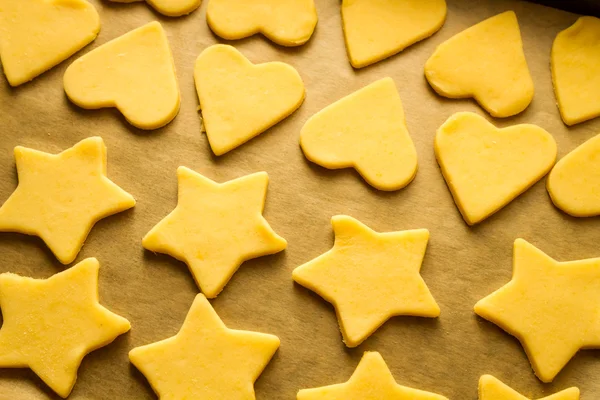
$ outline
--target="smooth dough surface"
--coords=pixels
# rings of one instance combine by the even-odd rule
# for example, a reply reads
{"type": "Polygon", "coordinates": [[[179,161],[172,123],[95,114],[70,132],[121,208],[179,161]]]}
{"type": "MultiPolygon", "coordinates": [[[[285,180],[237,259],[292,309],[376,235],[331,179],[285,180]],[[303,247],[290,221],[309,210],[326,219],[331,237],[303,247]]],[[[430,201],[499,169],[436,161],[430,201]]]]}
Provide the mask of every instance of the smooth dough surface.
{"type": "Polygon", "coordinates": [[[517,18],[513,11],[508,11],[485,20],[454,36],[438,46],[425,65],[425,75],[429,83],[438,94],[451,98],[465,98],[472,97],[487,111],[494,117],[508,117],[520,113],[531,103],[534,93],[534,88],[525,57],[517,18]]]}
{"type": "Polygon", "coordinates": [[[343,0],[341,9],[346,46],[351,65],[356,68],[361,68],[375,63],[398,53],[407,47],[432,35],[440,29],[445,21],[447,9],[445,0],[343,0]]]}
{"type": "Polygon", "coordinates": [[[128,209],[135,205],[135,199],[106,177],[107,154],[103,140],[99,137],[91,137],[58,154],[51,154],[19,146],[14,151],[19,183],[16,189],[0,208],[0,232],[17,232],[40,237],[61,263],[68,264],[75,259],[92,227],[98,220],[128,209]]]}
{"type": "Polygon", "coordinates": [[[116,337],[130,330],[130,323],[124,318],[111,312],[98,303],[98,278],[99,262],[94,258],[88,258],[70,268],[47,279],[34,279],[10,273],[0,274],[0,302],[4,322],[0,330],[0,368],[29,368],[43,380],[51,389],[64,398],[69,395],[76,381],[78,368],[84,356],[94,350],[110,344],[116,337]]]}
{"type": "Polygon", "coordinates": [[[332,218],[335,241],[333,248],[320,256],[293,270],[293,279],[299,284],[315,292],[335,307],[344,342],[349,347],[357,347],[391,317],[403,315],[430,317],[439,317],[440,310],[419,273],[429,237],[429,232],[425,229],[380,233],[374,231],[354,218],[347,216],[339,215],[332,218]]]}
{"type": "Polygon", "coordinates": [[[499,129],[477,114],[465,112],[459,112],[450,117],[437,131],[434,145],[437,160],[456,204],[466,222],[471,225],[481,222],[505,206],[544,176],[554,166],[557,150],[556,142],[550,134],[536,125],[522,124],[499,129]]]}
{"type": "Polygon", "coordinates": [[[279,347],[280,341],[275,335],[230,329],[225,326],[208,301],[202,294],[198,294],[195,299],[181,328],[177,335],[155,343],[135,348],[128,353],[130,360],[145,376],[157,395],[163,400],[198,399],[255,400],[254,383],[279,347]]]}
{"type": "MultiPolygon", "coordinates": [[[[167,16],[176,17],[189,14],[198,8],[201,4],[202,0],[145,0],[147,3],[160,13],[167,16]]],[[[111,0],[109,1],[124,3],[130,3],[138,1],[145,1],[143,0],[111,0]]]]}
{"type": "Polygon", "coordinates": [[[579,18],[575,24],[558,34],[553,44],[551,56],[551,66],[554,89],[562,119],[568,125],[573,125],[600,116],[600,18],[585,16],[579,18]]]}
{"type": "Polygon", "coordinates": [[[207,11],[207,22],[212,31],[219,36],[228,40],[235,40],[245,38],[260,32],[275,43],[285,46],[297,46],[306,43],[313,34],[317,21],[317,14],[314,0],[209,0],[207,11]]]}
{"type": "Polygon", "coordinates": [[[267,172],[259,172],[219,184],[185,167],[178,167],[178,203],[174,210],[147,233],[142,242],[144,247],[150,251],[168,254],[187,264],[198,286],[208,298],[214,298],[219,294],[243,262],[250,259],[279,252],[285,249],[287,245],[286,241],[275,233],[262,215],[265,201],[268,182],[267,172]]]}
{"type": "Polygon", "coordinates": [[[539,379],[544,382],[551,382],[567,363],[582,348],[600,348],[600,322],[597,317],[600,313],[600,304],[598,300],[600,291],[600,258],[563,262],[556,261],[523,239],[517,239],[514,244],[513,261],[513,276],[510,282],[475,304],[475,311],[478,315],[495,324],[519,340],[523,346],[534,370],[539,379]]]}
{"type": "Polygon", "coordinates": [[[432,393],[406,387],[397,384],[382,356],[377,352],[365,352],[355,371],[347,382],[318,388],[300,390],[297,396],[297,400],[379,400],[383,399],[390,400],[448,400],[446,397],[432,393]]]}
{"type": "Polygon", "coordinates": [[[280,62],[272,62],[254,65],[231,45],[213,45],[202,52],[196,61],[194,75],[204,125],[211,148],[215,155],[221,155],[243,144],[289,116],[302,104],[305,94],[304,84],[298,72],[290,65],[280,62]]]}
{"type": "MultiPolygon", "coordinates": [[[[531,400],[517,392],[496,378],[490,375],[482,375],[479,381],[478,394],[479,392],[479,400],[531,400]]],[[[579,388],[572,387],[539,399],[540,400],[579,400],[580,396],[579,388]]]]}
{"type": "Polygon", "coordinates": [[[66,94],[72,102],[83,108],[94,109],[109,107],[116,107],[131,124],[141,129],[156,129],[168,124],[179,112],[180,96],[173,60],[165,32],[160,24],[155,21],[127,33],[91,51],[78,59],[69,66],[64,75],[64,86],[66,94]]]}
{"type": "Polygon", "coordinates": [[[326,168],[334,169],[354,167],[370,185],[381,190],[397,190],[403,188],[412,181],[417,171],[417,154],[406,125],[402,103],[394,82],[391,78],[384,78],[365,87],[325,108],[310,118],[301,130],[300,143],[305,156],[311,161],[326,168]]]}
{"type": "Polygon", "coordinates": [[[4,72],[10,85],[17,86],[29,81],[68,58],[95,39],[100,29],[100,22],[98,13],[91,4],[83,0],[0,0],[0,56],[4,72]]]}

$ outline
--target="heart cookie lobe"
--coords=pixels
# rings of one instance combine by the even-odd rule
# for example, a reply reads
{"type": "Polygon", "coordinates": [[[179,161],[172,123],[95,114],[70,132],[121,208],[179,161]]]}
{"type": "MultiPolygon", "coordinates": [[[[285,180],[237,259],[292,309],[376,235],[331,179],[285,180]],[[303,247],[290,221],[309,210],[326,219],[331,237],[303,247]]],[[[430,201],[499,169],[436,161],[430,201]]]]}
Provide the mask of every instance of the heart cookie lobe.
{"type": "MultiPolygon", "coordinates": [[[[166,16],[175,17],[181,16],[189,14],[198,8],[203,0],[146,0],[148,4],[158,12],[166,16]]],[[[130,3],[144,0],[110,0],[110,1],[122,3],[130,3]]]]}
{"type": "Polygon", "coordinates": [[[534,93],[534,85],[526,61],[517,18],[513,11],[507,11],[483,21],[454,36],[439,46],[425,64],[425,76],[432,87],[439,95],[450,98],[473,98],[494,117],[509,117],[522,112],[531,103],[534,93]]]}
{"type": "Polygon", "coordinates": [[[109,107],[116,107],[131,124],[140,129],[157,129],[171,122],[178,113],[180,104],[180,95],[172,56],[165,32],[160,24],[155,21],[127,33],[95,49],[78,59],[69,66],[64,75],[64,88],[67,95],[72,102],[83,108],[94,109],[109,107]]]}
{"type": "Polygon", "coordinates": [[[554,138],[547,132],[538,126],[529,124],[516,125],[501,129],[497,128],[482,117],[473,113],[461,112],[453,115],[438,129],[435,139],[435,154],[443,175],[455,201],[465,221],[470,225],[477,224],[501,209],[543,177],[553,166],[556,158],[557,148],[554,138]]]}
{"type": "Polygon", "coordinates": [[[417,171],[417,154],[406,125],[402,103],[394,82],[390,77],[377,81],[334,103],[311,117],[302,128],[300,142],[304,154],[311,161],[329,169],[354,168],[369,184],[378,189],[389,191],[401,189],[412,181],[417,171]]]}

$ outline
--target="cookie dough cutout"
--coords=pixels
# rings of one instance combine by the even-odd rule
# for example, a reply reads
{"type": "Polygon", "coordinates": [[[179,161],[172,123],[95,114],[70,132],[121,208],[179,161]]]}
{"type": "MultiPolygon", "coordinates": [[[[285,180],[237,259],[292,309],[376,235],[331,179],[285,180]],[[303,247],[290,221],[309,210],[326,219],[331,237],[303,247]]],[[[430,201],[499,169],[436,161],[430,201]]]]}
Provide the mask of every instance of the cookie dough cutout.
{"type": "Polygon", "coordinates": [[[393,80],[389,78],[384,78],[369,85],[325,108],[307,121],[301,131],[300,144],[307,159],[326,168],[335,169],[353,167],[372,186],[378,189],[390,191],[403,188],[412,181],[417,171],[417,156],[415,148],[407,129],[401,100],[393,80]]]}
{"type": "MultiPolygon", "coordinates": [[[[145,0],[148,4],[158,12],[164,15],[172,17],[177,17],[189,14],[197,9],[201,4],[202,0],[145,0]]],[[[110,1],[122,3],[130,3],[144,0],[110,0],[110,1]]]]}
{"type": "Polygon", "coordinates": [[[579,18],[575,24],[558,34],[553,44],[551,56],[551,66],[554,89],[560,113],[565,124],[573,125],[600,116],[600,18],[585,16],[579,18]]]}
{"type": "Polygon", "coordinates": [[[499,129],[477,114],[465,112],[459,112],[450,117],[437,131],[434,144],[436,157],[455,202],[466,222],[470,225],[479,223],[498,211],[524,192],[550,171],[555,162],[557,150],[556,142],[550,134],[536,125],[522,124],[499,129]]]}
{"type": "Polygon", "coordinates": [[[431,36],[441,28],[445,21],[447,9],[445,0],[343,0],[341,9],[346,46],[351,65],[355,68],[362,68],[397,54],[409,46],[431,36]]]}
{"type": "Polygon", "coordinates": [[[507,11],[476,24],[439,45],[425,65],[425,76],[432,87],[441,96],[452,98],[473,98],[494,117],[509,117],[522,112],[531,103],[534,93],[534,87],[525,58],[518,22],[514,11],[507,11]]]}
{"type": "Polygon", "coordinates": [[[40,237],[62,264],[69,264],[75,259],[94,224],[99,220],[133,207],[136,203],[133,197],[107,178],[106,174],[107,162],[106,148],[101,137],[91,137],[58,154],[51,154],[19,146],[14,150],[19,183],[16,189],[0,208],[0,232],[16,232],[40,237]]]}
{"type": "Polygon", "coordinates": [[[357,347],[391,317],[403,315],[430,317],[439,317],[440,310],[419,273],[429,237],[429,232],[425,229],[380,233],[374,231],[354,218],[347,216],[339,215],[332,218],[335,241],[333,248],[320,256],[293,270],[293,279],[299,284],[316,293],[335,307],[344,341],[348,347],[357,347]]]}
{"type": "Polygon", "coordinates": [[[260,375],[280,345],[279,339],[274,335],[230,329],[225,326],[208,301],[202,294],[198,294],[179,332],[173,337],[151,344],[135,348],[128,353],[130,360],[148,380],[154,391],[162,399],[216,399],[243,400],[255,398],[253,384],[260,375]]]}
{"type": "Polygon", "coordinates": [[[77,371],[84,356],[92,351],[110,344],[118,336],[130,330],[130,323],[124,318],[111,312],[99,304],[98,295],[98,278],[99,262],[94,258],[88,258],[70,268],[47,279],[34,279],[10,273],[0,274],[0,303],[4,321],[0,331],[0,368],[29,368],[45,382],[51,389],[64,398],[70,394],[77,378],[77,371]]]}
{"type": "Polygon", "coordinates": [[[289,116],[302,104],[305,94],[304,84],[298,72],[290,65],[280,62],[272,62],[254,65],[232,46],[224,45],[213,45],[202,52],[195,63],[194,77],[204,124],[210,145],[215,155],[221,155],[243,144],[289,116]]]}
{"type": "Polygon", "coordinates": [[[600,348],[600,325],[597,320],[597,316],[600,312],[600,258],[565,262],[556,261],[523,239],[517,239],[514,244],[513,261],[513,276],[510,282],[475,304],[475,313],[498,326],[519,340],[523,346],[535,373],[542,382],[551,382],[562,369],[579,350],[585,348],[600,348]]]}
{"type": "Polygon", "coordinates": [[[268,182],[267,172],[254,173],[234,180],[219,184],[185,167],[179,167],[177,171],[178,177],[178,204],[174,210],[147,233],[142,242],[145,249],[155,252],[167,254],[187,264],[197,284],[206,297],[213,298],[219,294],[243,262],[250,259],[279,252],[286,248],[287,242],[276,234],[262,215],[265,201],[268,182]]]}
{"type": "Polygon", "coordinates": [[[317,13],[313,0],[210,0],[207,9],[207,22],[212,31],[217,35],[228,40],[237,40],[261,33],[273,42],[283,46],[298,46],[307,42],[313,34],[317,21],[317,13]]]}
{"type": "Polygon", "coordinates": [[[8,81],[11,86],[17,86],[29,81],[63,61],[84,47],[95,39],[100,29],[100,23],[99,16],[96,10],[89,2],[82,0],[0,0],[0,56],[4,72],[8,81]]]}
{"type": "Polygon", "coordinates": [[[300,390],[297,396],[297,400],[354,400],[375,399],[398,400],[448,400],[446,397],[432,393],[406,387],[397,384],[380,353],[376,352],[365,352],[355,371],[347,382],[318,388],[300,390]]]}
{"type": "Polygon", "coordinates": [[[173,60],[165,32],[159,22],[152,22],[127,33],[95,49],[78,59],[69,66],[64,75],[64,90],[71,101],[82,108],[93,109],[116,107],[131,124],[138,128],[147,130],[160,128],[173,120],[179,111],[180,97],[173,60]]]}
{"type": "MultiPolygon", "coordinates": [[[[480,377],[478,390],[479,396],[479,400],[531,400],[517,392],[496,378],[490,375],[484,375],[480,377]]],[[[579,400],[580,396],[580,392],[578,388],[572,387],[549,396],[538,399],[541,400],[579,400]]]]}

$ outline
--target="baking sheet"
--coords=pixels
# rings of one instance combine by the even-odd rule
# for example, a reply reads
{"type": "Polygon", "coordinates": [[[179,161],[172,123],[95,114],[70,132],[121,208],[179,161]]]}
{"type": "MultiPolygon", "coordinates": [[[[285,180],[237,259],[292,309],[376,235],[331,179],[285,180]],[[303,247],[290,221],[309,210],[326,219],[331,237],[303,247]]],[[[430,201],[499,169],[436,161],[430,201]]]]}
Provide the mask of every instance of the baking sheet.
{"type": "MultiPolygon", "coordinates": [[[[108,147],[108,177],[137,198],[136,208],[98,222],[76,261],[93,256],[100,260],[100,303],[131,321],[133,330],[84,358],[71,399],[156,399],[144,377],[128,362],[127,353],[131,348],[173,336],[179,329],[198,289],[185,265],[167,256],[155,255],[142,249],[141,237],[173,208],[177,200],[176,168],[182,164],[220,182],[264,169],[270,177],[265,216],[277,233],[288,239],[287,251],[245,263],[212,305],[229,327],[277,334],[282,346],[255,385],[257,399],[294,399],[297,390],[347,381],[365,350],[380,351],[399,384],[440,393],[452,399],[476,399],[478,378],[483,373],[491,373],[533,399],[574,384],[582,388],[582,400],[600,399],[600,351],[581,351],[550,384],[542,384],[533,374],[521,345],[497,327],[474,316],[472,305],[510,280],[512,245],[515,238],[523,237],[560,261],[599,257],[600,218],[574,219],[554,208],[541,181],[493,217],[472,229],[461,219],[434,159],[433,140],[436,129],[455,111],[472,111],[490,118],[471,100],[448,100],[435,95],[423,78],[423,65],[438,44],[483,19],[512,8],[520,21],[527,60],[535,83],[536,95],[528,110],[513,118],[492,121],[499,126],[521,123],[536,123],[555,135],[561,157],[600,131],[600,119],[568,128],[560,120],[551,85],[549,54],[554,36],[576,20],[576,15],[530,3],[504,0],[448,0],[448,19],[436,35],[389,59],[361,70],[353,70],[346,58],[338,0],[316,0],[320,20],[313,38],[303,47],[284,49],[258,36],[233,43],[254,62],[285,61],[296,67],[306,83],[307,99],[295,114],[249,143],[219,158],[213,156],[201,128],[193,79],[193,64],[200,51],[219,40],[209,31],[205,21],[206,0],[199,10],[184,18],[164,18],[143,3],[121,4],[92,0],[101,15],[102,29],[98,38],[78,56],[153,19],[164,23],[174,55],[182,97],[181,112],[171,124],[157,131],[140,131],[127,124],[116,110],[85,111],[68,102],[61,87],[64,70],[76,56],[20,88],[12,89],[0,78],[0,202],[8,197],[17,184],[12,148],[21,145],[56,153],[87,137],[100,134],[108,147]],[[334,242],[329,218],[337,214],[350,214],[378,231],[428,228],[432,234],[421,273],[442,310],[439,319],[394,317],[355,350],[343,345],[333,307],[291,280],[292,269],[328,250],[334,242]],[[403,101],[408,126],[418,153],[419,171],[414,182],[401,191],[386,193],[371,188],[352,170],[330,171],[307,162],[298,145],[299,131],[308,117],[334,101],[384,76],[394,77],[403,101]]],[[[0,233],[0,270],[42,278],[64,270],[38,238],[0,233]]],[[[28,369],[1,369],[0,374],[0,400],[59,399],[28,369]]]]}

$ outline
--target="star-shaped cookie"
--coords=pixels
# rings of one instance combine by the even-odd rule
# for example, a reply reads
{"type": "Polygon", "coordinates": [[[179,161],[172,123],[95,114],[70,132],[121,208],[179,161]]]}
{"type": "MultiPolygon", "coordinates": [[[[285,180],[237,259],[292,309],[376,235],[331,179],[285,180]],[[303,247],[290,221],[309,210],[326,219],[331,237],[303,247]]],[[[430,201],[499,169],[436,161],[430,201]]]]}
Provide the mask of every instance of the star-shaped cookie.
{"type": "MultiPolygon", "coordinates": [[[[531,400],[517,392],[496,378],[490,375],[484,375],[480,377],[478,390],[479,394],[479,400],[531,400]]],[[[575,387],[572,387],[549,396],[538,399],[541,400],[579,400],[580,393],[579,389],[575,387]]]]}
{"type": "Polygon", "coordinates": [[[135,348],[129,354],[130,361],[143,373],[158,396],[162,399],[208,399],[249,400],[255,398],[253,385],[278,348],[280,343],[276,336],[262,333],[229,329],[225,326],[208,301],[202,294],[198,293],[180,331],[175,336],[155,343],[135,348]]]}
{"type": "Polygon", "coordinates": [[[106,177],[107,158],[105,145],[101,137],[91,137],[58,154],[51,154],[19,146],[14,149],[19,182],[18,187],[0,208],[0,232],[17,232],[40,237],[63,264],[69,264],[75,259],[94,224],[101,219],[128,209],[135,205],[135,199],[106,177]]]}
{"type": "Polygon", "coordinates": [[[110,344],[116,337],[130,330],[130,324],[126,319],[111,312],[98,303],[98,278],[99,262],[94,258],[88,258],[70,268],[47,279],[34,279],[10,273],[0,274],[0,303],[4,321],[0,331],[0,367],[17,368],[29,368],[39,376],[51,389],[64,398],[69,395],[76,381],[78,368],[84,356],[94,350],[110,344]]]}
{"type": "Polygon", "coordinates": [[[176,208],[153,228],[143,239],[143,247],[151,251],[168,254],[187,264],[197,284],[206,297],[213,298],[218,295],[242,263],[247,260],[279,252],[286,248],[287,242],[275,233],[262,215],[265,201],[268,182],[267,172],[259,172],[220,184],[213,181],[185,167],[178,167],[178,203],[176,208]]]}
{"type": "Polygon", "coordinates": [[[320,256],[293,270],[293,280],[316,293],[335,306],[344,342],[349,347],[356,347],[389,319],[394,316],[407,315],[429,317],[438,317],[440,310],[419,273],[430,233],[425,229],[380,233],[374,231],[354,218],[342,215],[332,217],[332,223],[335,236],[335,243],[333,248],[320,256]]]}
{"type": "Polygon", "coordinates": [[[513,276],[510,282],[490,295],[479,301],[475,306],[475,312],[480,316],[495,324],[518,339],[524,347],[536,375],[544,382],[551,382],[575,354],[582,348],[600,348],[600,321],[597,317],[600,312],[600,258],[565,262],[556,261],[523,239],[517,239],[514,244],[513,263],[513,276]]]}

